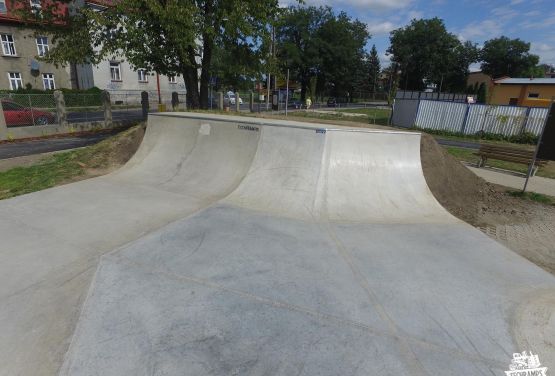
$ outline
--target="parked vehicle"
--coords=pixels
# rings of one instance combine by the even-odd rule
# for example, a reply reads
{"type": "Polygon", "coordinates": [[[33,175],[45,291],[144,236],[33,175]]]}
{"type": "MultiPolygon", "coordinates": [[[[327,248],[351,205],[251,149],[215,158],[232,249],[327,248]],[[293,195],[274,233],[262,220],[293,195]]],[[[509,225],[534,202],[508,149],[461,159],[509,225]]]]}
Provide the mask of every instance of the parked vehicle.
{"type": "Polygon", "coordinates": [[[337,102],[336,98],[332,97],[328,98],[327,102],[327,106],[330,107],[335,107],[337,106],[337,102]]]}
{"type": "Polygon", "coordinates": [[[31,107],[26,107],[8,99],[2,99],[1,102],[2,108],[4,112],[4,116],[7,126],[39,125],[45,125],[55,123],[55,115],[49,112],[31,107]]]}
{"type": "MultiPolygon", "coordinates": [[[[228,92],[224,97],[224,104],[233,105],[237,104],[236,103],[236,97],[234,93],[230,92],[228,92]]],[[[239,100],[239,104],[243,104],[243,102],[242,98],[239,97],[238,100],[239,100]]]]}

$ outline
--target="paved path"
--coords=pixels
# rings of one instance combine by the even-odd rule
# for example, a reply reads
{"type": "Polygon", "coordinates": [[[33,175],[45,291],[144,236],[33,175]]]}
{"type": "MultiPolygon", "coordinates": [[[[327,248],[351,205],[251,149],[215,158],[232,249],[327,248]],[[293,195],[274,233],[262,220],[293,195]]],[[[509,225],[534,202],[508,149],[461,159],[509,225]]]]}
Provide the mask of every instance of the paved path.
{"type": "MultiPolygon", "coordinates": [[[[478,168],[466,165],[467,167],[477,175],[489,182],[520,190],[524,187],[525,179],[522,175],[508,172],[502,172],[487,168],[478,168]]],[[[555,179],[552,179],[536,176],[530,178],[527,190],[528,191],[544,194],[546,195],[555,196],[555,179]]]]}
{"type": "Polygon", "coordinates": [[[19,141],[8,143],[4,143],[0,144],[0,160],[45,153],[56,151],[72,149],[95,144],[117,133],[121,132],[124,128],[117,128],[110,132],[96,133],[75,136],[55,138],[46,138],[37,140],[19,141]]]}

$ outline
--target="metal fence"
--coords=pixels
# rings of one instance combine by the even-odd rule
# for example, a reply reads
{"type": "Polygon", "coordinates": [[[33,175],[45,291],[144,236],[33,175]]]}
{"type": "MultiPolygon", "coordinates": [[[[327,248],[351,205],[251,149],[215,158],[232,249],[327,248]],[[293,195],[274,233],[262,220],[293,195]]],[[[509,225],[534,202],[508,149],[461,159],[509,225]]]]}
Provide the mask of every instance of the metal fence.
{"type": "Polygon", "coordinates": [[[544,122],[548,112],[546,108],[537,108],[497,105],[470,104],[440,101],[401,99],[395,101],[392,121],[393,125],[404,127],[416,127],[424,129],[441,130],[466,134],[475,134],[480,132],[510,136],[525,133],[530,133],[537,136],[541,133],[544,122]]]}
{"type": "Polygon", "coordinates": [[[7,93],[0,93],[0,99],[1,105],[6,123],[8,127],[46,125],[56,123],[56,102],[53,94],[29,94],[7,93]]]}
{"type": "Polygon", "coordinates": [[[406,91],[400,90],[396,92],[395,99],[403,99],[426,100],[448,101],[451,102],[460,102],[465,103],[467,100],[467,94],[455,93],[429,92],[411,91],[406,91]]]}
{"type": "Polygon", "coordinates": [[[104,121],[104,110],[102,100],[102,96],[99,94],[65,94],[64,98],[67,120],[68,123],[77,123],[97,121],[104,121]]]}

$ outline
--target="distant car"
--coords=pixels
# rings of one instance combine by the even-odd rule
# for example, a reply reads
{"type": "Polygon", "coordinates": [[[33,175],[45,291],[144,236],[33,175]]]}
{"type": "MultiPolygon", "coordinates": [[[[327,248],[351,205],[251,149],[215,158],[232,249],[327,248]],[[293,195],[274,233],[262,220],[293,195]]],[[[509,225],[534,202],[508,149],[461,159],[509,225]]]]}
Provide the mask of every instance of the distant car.
{"type": "Polygon", "coordinates": [[[299,100],[295,100],[290,103],[290,106],[292,106],[296,109],[302,109],[302,105],[303,106],[301,101],[299,100]]]}
{"type": "MultiPolygon", "coordinates": [[[[234,93],[227,93],[224,98],[224,103],[228,103],[230,105],[235,105],[236,103],[236,98],[234,93]]],[[[239,104],[243,104],[242,98],[239,97],[239,104]]]]}
{"type": "Polygon", "coordinates": [[[336,98],[332,97],[328,98],[327,102],[327,106],[330,107],[336,107],[337,105],[337,103],[336,98]]]}
{"type": "Polygon", "coordinates": [[[55,123],[55,117],[52,113],[42,110],[30,107],[23,106],[11,100],[3,99],[1,101],[2,108],[4,112],[4,116],[7,126],[39,125],[45,125],[55,123]]]}

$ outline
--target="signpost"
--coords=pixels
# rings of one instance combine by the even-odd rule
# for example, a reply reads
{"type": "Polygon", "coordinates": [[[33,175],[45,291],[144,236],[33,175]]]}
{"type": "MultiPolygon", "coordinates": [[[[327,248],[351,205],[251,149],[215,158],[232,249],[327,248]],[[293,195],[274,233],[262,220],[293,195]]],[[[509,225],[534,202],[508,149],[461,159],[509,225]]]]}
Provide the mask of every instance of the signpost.
{"type": "Polygon", "coordinates": [[[544,122],[544,126],[541,133],[540,133],[534,156],[528,170],[525,182],[522,192],[525,193],[532,172],[537,160],[538,159],[555,161],[555,97],[551,104],[544,122]]]}

